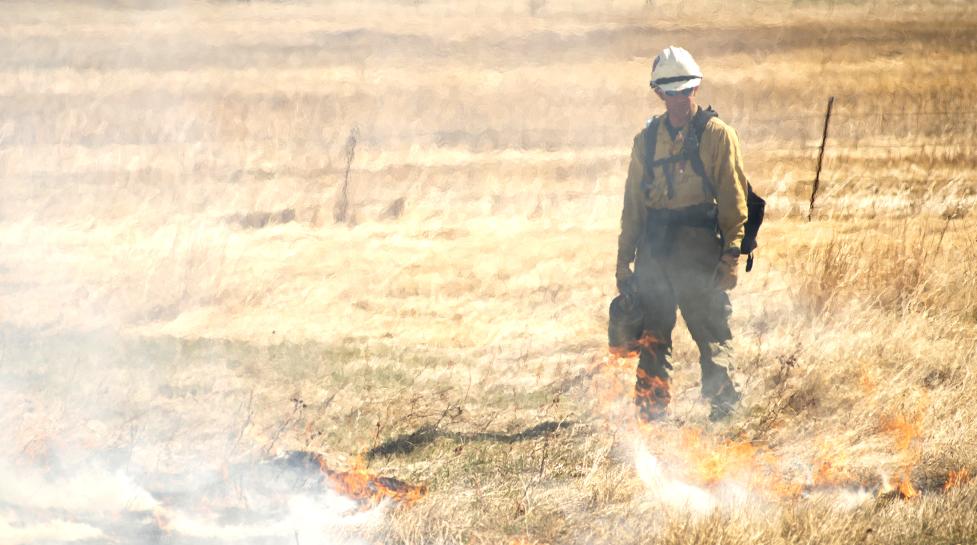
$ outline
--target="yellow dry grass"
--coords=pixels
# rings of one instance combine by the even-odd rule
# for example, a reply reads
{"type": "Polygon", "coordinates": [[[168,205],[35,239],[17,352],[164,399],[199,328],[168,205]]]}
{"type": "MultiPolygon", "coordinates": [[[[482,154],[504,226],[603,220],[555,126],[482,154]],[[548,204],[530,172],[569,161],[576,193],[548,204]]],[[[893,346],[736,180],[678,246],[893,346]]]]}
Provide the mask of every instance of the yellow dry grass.
{"type": "Polygon", "coordinates": [[[411,508],[396,509],[364,539],[386,543],[977,543],[977,487],[965,483],[943,495],[948,472],[977,471],[974,376],[977,354],[977,246],[972,209],[977,195],[977,15],[966,3],[850,2],[435,2],[113,4],[8,5],[1,14],[0,96],[0,403],[5,459],[99,459],[109,466],[177,474],[191,464],[216,467],[289,449],[316,449],[341,462],[365,453],[371,469],[428,485],[429,495],[411,508]],[[589,372],[606,357],[606,307],[614,293],[613,264],[622,188],[632,137],[660,107],[647,90],[649,56],[671,43],[691,49],[707,75],[701,95],[740,133],[752,183],[769,202],[756,268],[732,294],[743,406],[728,423],[710,424],[697,393],[696,349],[681,326],[676,330],[673,425],[765,447],[797,469],[829,452],[855,476],[901,471],[908,463],[887,422],[912,420],[912,479],[924,493],[911,501],[871,501],[851,510],[814,497],[696,516],[664,510],[648,499],[614,408],[627,402],[628,372],[620,372],[616,399],[589,372]],[[837,101],[814,222],[805,219],[827,96],[837,101]],[[350,222],[332,221],[345,172],[347,139],[355,126],[358,136],[350,176],[350,222]]]}

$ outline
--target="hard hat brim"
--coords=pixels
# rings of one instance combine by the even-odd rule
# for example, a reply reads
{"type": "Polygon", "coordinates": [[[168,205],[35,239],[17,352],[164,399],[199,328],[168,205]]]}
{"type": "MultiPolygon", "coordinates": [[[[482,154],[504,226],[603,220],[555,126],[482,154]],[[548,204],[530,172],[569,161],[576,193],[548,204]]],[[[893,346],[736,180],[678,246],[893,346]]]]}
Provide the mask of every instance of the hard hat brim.
{"type": "Polygon", "coordinates": [[[653,81],[651,82],[653,87],[659,88],[664,91],[681,91],[690,88],[697,87],[701,84],[702,78],[700,77],[694,77],[694,78],[678,81],[672,81],[660,83],[653,81]]]}

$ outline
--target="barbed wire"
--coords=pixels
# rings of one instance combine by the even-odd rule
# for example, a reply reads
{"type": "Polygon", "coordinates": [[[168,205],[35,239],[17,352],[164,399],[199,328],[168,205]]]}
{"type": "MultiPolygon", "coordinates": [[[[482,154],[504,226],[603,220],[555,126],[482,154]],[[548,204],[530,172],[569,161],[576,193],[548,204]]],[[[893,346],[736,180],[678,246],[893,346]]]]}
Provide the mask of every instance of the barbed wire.
{"type": "MultiPolygon", "coordinates": [[[[917,149],[932,148],[937,149],[970,148],[962,143],[934,143],[912,144],[867,144],[845,141],[835,143],[826,147],[826,153],[831,154],[836,154],[840,152],[860,150],[861,149],[894,149],[898,148],[909,149],[917,149]]],[[[784,152],[817,150],[820,146],[812,144],[811,145],[795,146],[743,146],[749,151],[755,152],[760,151],[775,151],[784,152]]]]}
{"type": "MultiPolygon", "coordinates": [[[[514,149],[551,149],[555,152],[573,151],[575,144],[619,148],[616,134],[631,134],[637,127],[633,125],[622,128],[623,124],[608,125],[574,125],[559,127],[464,127],[422,131],[403,131],[387,132],[365,128],[362,141],[374,147],[399,141],[408,141],[416,144],[420,140],[432,140],[427,144],[449,147],[453,146],[482,148],[489,153],[514,149]]],[[[840,150],[877,149],[920,149],[947,150],[968,147],[959,140],[920,142],[864,143],[859,140],[886,136],[896,138],[905,135],[887,134],[883,131],[870,134],[853,134],[852,128],[842,125],[847,120],[875,118],[880,121],[935,117],[977,118],[977,110],[958,110],[896,112],[838,112],[832,118],[832,128],[825,153],[836,155],[840,150]]],[[[738,129],[744,149],[749,152],[809,152],[820,147],[816,144],[783,144],[786,140],[807,140],[801,133],[786,139],[774,131],[750,130],[752,123],[779,123],[802,120],[824,122],[824,113],[805,113],[801,114],[766,117],[733,114],[728,117],[730,125],[738,129]],[[770,140],[782,142],[771,146],[770,140]]],[[[316,137],[292,137],[280,139],[279,143],[286,145],[315,145],[325,143],[328,139],[316,137]]]]}
{"type": "MultiPolygon", "coordinates": [[[[903,112],[841,113],[834,115],[835,120],[877,118],[900,118],[946,116],[969,117],[977,117],[977,110],[972,111],[964,110],[950,110],[944,111],[903,112]]],[[[755,118],[746,116],[739,118],[735,115],[731,116],[732,121],[738,119],[743,122],[765,122],[774,123],[795,120],[824,120],[824,114],[811,113],[807,114],[755,118]]]]}

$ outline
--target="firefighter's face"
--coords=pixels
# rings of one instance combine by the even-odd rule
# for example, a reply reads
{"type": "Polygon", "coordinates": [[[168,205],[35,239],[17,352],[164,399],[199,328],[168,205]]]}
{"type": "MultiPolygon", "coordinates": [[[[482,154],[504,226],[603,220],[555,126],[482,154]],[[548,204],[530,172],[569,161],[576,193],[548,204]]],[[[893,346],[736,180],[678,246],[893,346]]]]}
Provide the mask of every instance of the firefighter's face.
{"type": "Polygon", "coordinates": [[[695,87],[684,91],[674,92],[668,92],[664,91],[659,88],[654,89],[659,98],[665,103],[668,114],[673,118],[682,119],[686,119],[690,117],[695,108],[696,103],[695,98],[699,87],[695,87]]]}

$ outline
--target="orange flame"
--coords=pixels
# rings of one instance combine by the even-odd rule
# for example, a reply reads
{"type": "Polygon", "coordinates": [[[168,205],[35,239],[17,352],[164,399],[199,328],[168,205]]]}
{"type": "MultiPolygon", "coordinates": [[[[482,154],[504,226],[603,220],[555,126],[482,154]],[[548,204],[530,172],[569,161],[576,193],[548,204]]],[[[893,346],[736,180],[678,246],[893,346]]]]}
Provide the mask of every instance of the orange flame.
{"type": "MultiPolygon", "coordinates": [[[[698,468],[699,476],[707,484],[715,484],[724,479],[734,477],[748,483],[753,489],[781,497],[794,497],[802,493],[802,485],[787,480],[778,469],[782,461],[770,450],[748,441],[726,439],[712,446],[709,453],[699,457],[698,468]]],[[[687,440],[694,438],[701,448],[702,443],[700,439],[701,432],[697,430],[695,434],[686,435],[687,440]]]]}
{"type": "Polygon", "coordinates": [[[965,468],[957,471],[950,471],[946,482],[944,485],[944,492],[963,485],[970,481],[971,476],[968,469],[965,468]]]}
{"type": "Polygon", "coordinates": [[[635,388],[635,402],[647,416],[656,417],[664,416],[671,399],[670,389],[668,381],[657,376],[650,376],[642,369],[638,368],[636,371],[637,380],[635,388]]]}
{"type": "Polygon", "coordinates": [[[609,347],[611,358],[610,363],[615,364],[621,359],[635,358],[639,356],[641,348],[650,349],[665,344],[649,331],[644,331],[640,338],[626,346],[618,347],[613,346],[609,347]]]}
{"type": "MultiPolygon", "coordinates": [[[[646,444],[654,447],[655,454],[668,461],[670,467],[682,471],[685,478],[699,486],[710,487],[731,481],[747,486],[754,492],[785,498],[795,498],[810,490],[812,486],[868,486],[853,471],[852,452],[837,440],[822,439],[811,473],[800,479],[786,468],[790,466],[772,450],[752,442],[705,436],[701,429],[646,426],[640,429],[646,436],[646,444]]],[[[917,418],[911,418],[903,413],[883,419],[880,430],[891,438],[896,465],[891,477],[884,474],[877,490],[880,496],[910,499],[921,495],[911,480],[913,468],[919,460],[919,440],[921,428],[917,418]]],[[[964,470],[950,474],[946,488],[958,487],[970,477],[964,470]]],[[[654,378],[643,376],[650,381],[654,378]]]]}
{"type": "Polygon", "coordinates": [[[710,485],[718,482],[732,473],[752,468],[757,450],[751,443],[727,441],[719,444],[709,445],[702,440],[702,432],[698,429],[684,430],[682,438],[684,450],[695,452],[694,460],[695,464],[694,469],[700,482],[710,485]]]}
{"type": "Polygon", "coordinates": [[[919,494],[913,485],[910,479],[910,473],[907,469],[901,476],[898,483],[893,485],[889,478],[883,473],[881,486],[878,492],[878,497],[893,497],[897,496],[903,499],[911,499],[919,494]]]}
{"type": "MultiPolygon", "coordinates": [[[[753,491],[785,498],[796,498],[815,487],[826,486],[873,486],[858,476],[854,470],[858,466],[849,445],[824,439],[813,462],[811,472],[798,476],[793,464],[787,463],[771,449],[748,441],[704,437],[702,430],[679,427],[639,425],[639,429],[656,455],[668,461],[670,467],[684,473],[684,478],[701,486],[713,486],[732,481],[750,487],[753,491]]],[[[883,434],[891,438],[894,466],[876,489],[880,495],[890,495],[908,499],[921,495],[911,481],[912,470],[920,458],[919,443],[921,427],[917,419],[905,414],[883,417],[880,427],[883,434]]],[[[623,395],[618,372],[630,368],[641,349],[656,350],[665,343],[646,330],[640,339],[625,348],[611,348],[609,357],[599,365],[597,380],[603,380],[606,392],[598,388],[598,400],[610,407],[623,395]]],[[[663,415],[672,399],[668,381],[636,369],[637,381],[634,392],[635,402],[644,414],[663,415]]],[[[864,392],[870,393],[876,390],[878,382],[873,370],[863,363],[858,374],[854,379],[864,392]]],[[[971,478],[966,470],[949,473],[946,489],[961,485],[971,478]]],[[[924,396],[915,414],[922,415],[926,401],[924,396]]]]}
{"type": "Polygon", "coordinates": [[[652,332],[648,331],[644,331],[642,337],[636,341],[637,346],[645,348],[653,348],[660,345],[664,345],[664,342],[656,337],[652,332]]]}
{"type": "Polygon", "coordinates": [[[902,498],[907,499],[917,496],[918,492],[912,484],[910,477],[912,469],[919,457],[918,451],[912,449],[913,442],[920,434],[920,429],[918,423],[910,420],[903,414],[897,414],[896,416],[888,419],[883,423],[883,429],[892,435],[898,455],[903,458],[900,481],[893,489],[882,491],[887,492],[897,491],[902,498]]]}
{"type": "Polygon", "coordinates": [[[323,457],[318,454],[313,454],[326,478],[336,491],[352,499],[367,505],[373,506],[388,498],[405,505],[413,504],[426,494],[426,486],[412,485],[395,478],[372,475],[366,471],[360,459],[354,460],[353,466],[350,471],[337,471],[328,467],[323,457]]]}
{"type": "Polygon", "coordinates": [[[883,426],[886,431],[891,432],[896,443],[896,446],[899,451],[908,451],[913,439],[919,436],[919,428],[916,422],[910,422],[904,414],[899,414],[885,421],[883,426]]]}
{"type": "Polygon", "coordinates": [[[902,476],[902,478],[897,488],[901,497],[907,499],[912,498],[918,495],[918,493],[912,484],[909,477],[908,473],[902,476]]]}

